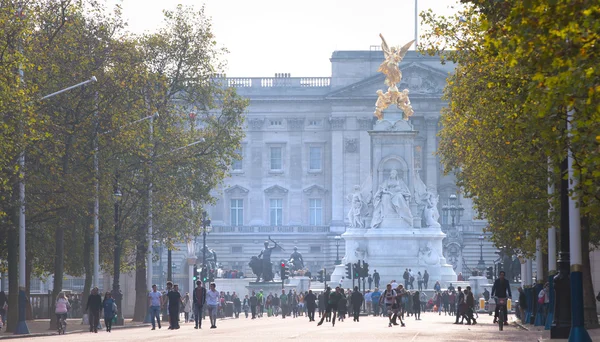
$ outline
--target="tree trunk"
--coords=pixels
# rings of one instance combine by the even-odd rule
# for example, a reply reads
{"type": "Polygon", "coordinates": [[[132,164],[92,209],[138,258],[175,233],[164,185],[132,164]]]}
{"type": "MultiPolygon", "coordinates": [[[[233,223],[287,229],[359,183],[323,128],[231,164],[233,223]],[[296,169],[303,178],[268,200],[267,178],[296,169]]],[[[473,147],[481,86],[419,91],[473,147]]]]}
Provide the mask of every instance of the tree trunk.
{"type": "MultiPolygon", "coordinates": [[[[58,297],[58,293],[62,291],[63,284],[64,266],[64,227],[62,223],[56,228],[55,237],[55,254],[54,275],[53,290],[51,299],[58,297]]],[[[57,327],[56,322],[57,324],[55,315],[51,315],[50,320],[50,330],[56,330],[57,327]]],[[[51,312],[54,312],[54,300],[51,300],[52,305],[51,308],[51,312]]]]}
{"type": "MultiPolygon", "coordinates": [[[[84,231],[84,237],[83,260],[85,272],[85,277],[84,286],[82,294],[82,299],[81,303],[83,303],[83,298],[88,298],[92,284],[93,280],[93,268],[94,266],[91,260],[90,254],[93,243],[93,234],[91,234],[90,229],[86,228],[84,231]]],[[[94,284],[95,286],[99,286],[99,284],[94,284]]]]}
{"type": "Polygon", "coordinates": [[[590,252],[590,223],[587,217],[581,220],[582,232],[581,230],[582,244],[582,264],[583,288],[584,322],[586,328],[596,328],[599,326],[598,317],[596,309],[596,296],[594,292],[591,273],[590,252]]]}
{"type": "Polygon", "coordinates": [[[18,279],[18,247],[19,241],[16,227],[18,227],[18,223],[19,207],[17,206],[13,211],[13,225],[10,226],[8,230],[7,243],[8,278],[9,291],[8,300],[8,318],[6,332],[14,333],[15,332],[18,320],[18,294],[19,290],[18,279]]]}
{"type": "Polygon", "coordinates": [[[146,259],[148,247],[147,244],[147,239],[143,238],[146,236],[146,225],[140,225],[138,233],[138,243],[136,247],[136,275],[135,273],[136,280],[135,284],[136,290],[136,297],[133,321],[143,322],[147,312],[147,306],[148,286],[146,278],[146,259]]]}

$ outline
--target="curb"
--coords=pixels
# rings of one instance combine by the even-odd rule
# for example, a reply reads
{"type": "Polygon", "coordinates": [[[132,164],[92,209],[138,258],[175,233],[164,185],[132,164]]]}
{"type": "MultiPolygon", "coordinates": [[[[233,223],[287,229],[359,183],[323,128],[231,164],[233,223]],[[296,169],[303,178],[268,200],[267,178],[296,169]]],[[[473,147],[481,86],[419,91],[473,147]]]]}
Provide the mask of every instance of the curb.
{"type": "MultiPolygon", "coordinates": [[[[42,333],[20,334],[19,335],[13,334],[12,335],[0,336],[0,340],[9,339],[31,338],[32,337],[45,337],[58,335],[58,333],[53,331],[53,332],[42,333]]],[[[115,326],[112,328],[116,330],[125,329],[137,328],[144,327],[148,327],[152,325],[149,323],[142,323],[138,324],[134,324],[121,326],[115,326]]],[[[67,330],[66,334],[77,334],[89,332],[88,330],[84,329],[68,331],[67,330]]]]}

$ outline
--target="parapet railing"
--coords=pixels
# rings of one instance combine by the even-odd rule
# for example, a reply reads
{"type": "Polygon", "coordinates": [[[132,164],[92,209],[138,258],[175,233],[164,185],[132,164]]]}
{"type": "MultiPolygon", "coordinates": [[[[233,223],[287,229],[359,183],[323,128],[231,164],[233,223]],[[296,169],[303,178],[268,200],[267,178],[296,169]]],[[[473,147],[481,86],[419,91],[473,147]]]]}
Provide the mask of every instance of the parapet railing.
{"type": "Polygon", "coordinates": [[[294,77],[296,78],[288,77],[270,77],[264,78],[224,78],[225,86],[237,88],[272,88],[279,87],[302,88],[316,88],[329,87],[331,79],[330,77],[294,77]]]}
{"type": "Polygon", "coordinates": [[[215,226],[211,229],[213,233],[240,233],[244,234],[263,233],[329,233],[330,231],[329,226],[215,226]]]}

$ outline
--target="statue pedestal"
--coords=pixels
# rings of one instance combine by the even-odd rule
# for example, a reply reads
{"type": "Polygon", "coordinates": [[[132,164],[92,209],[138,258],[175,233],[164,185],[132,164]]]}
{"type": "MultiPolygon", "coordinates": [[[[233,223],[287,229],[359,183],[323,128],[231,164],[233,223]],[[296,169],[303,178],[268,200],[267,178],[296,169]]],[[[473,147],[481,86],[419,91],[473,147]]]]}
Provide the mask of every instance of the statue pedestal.
{"type": "Polygon", "coordinates": [[[290,284],[284,284],[282,285],[281,281],[279,282],[250,282],[246,287],[250,296],[254,290],[257,295],[262,289],[265,298],[270,294],[281,294],[283,288],[287,294],[290,290],[296,290],[298,286],[290,284]]]}

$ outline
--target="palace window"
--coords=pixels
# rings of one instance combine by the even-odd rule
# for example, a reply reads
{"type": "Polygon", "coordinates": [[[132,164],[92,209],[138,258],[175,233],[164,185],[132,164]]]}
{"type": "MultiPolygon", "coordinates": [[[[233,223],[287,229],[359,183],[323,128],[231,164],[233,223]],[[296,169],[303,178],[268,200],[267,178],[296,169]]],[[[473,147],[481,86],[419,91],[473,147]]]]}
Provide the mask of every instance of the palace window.
{"type": "Polygon", "coordinates": [[[273,170],[279,171],[283,169],[282,164],[282,147],[270,147],[270,169],[273,170]]]}
{"type": "Polygon", "coordinates": [[[310,147],[309,150],[309,170],[312,171],[320,171],[322,168],[322,148],[320,147],[310,147]]]}
{"type": "Polygon", "coordinates": [[[282,221],[283,200],[281,199],[270,199],[270,222],[271,226],[281,226],[283,219],[282,221]]]}
{"type": "Polygon", "coordinates": [[[243,224],[243,199],[231,199],[230,215],[231,221],[231,225],[234,226],[242,226],[243,224]]]}
{"type": "Polygon", "coordinates": [[[237,171],[241,171],[243,167],[243,163],[242,158],[243,158],[242,149],[236,149],[235,153],[239,155],[240,155],[240,159],[234,159],[232,165],[232,170],[237,171]]]}
{"type": "Polygon", "coordinates": [[[318,226],[322,225],[322,200],[320,199],[309,199],[309,209],[310,221],[310,225],[314,226],[318,226]]]}

